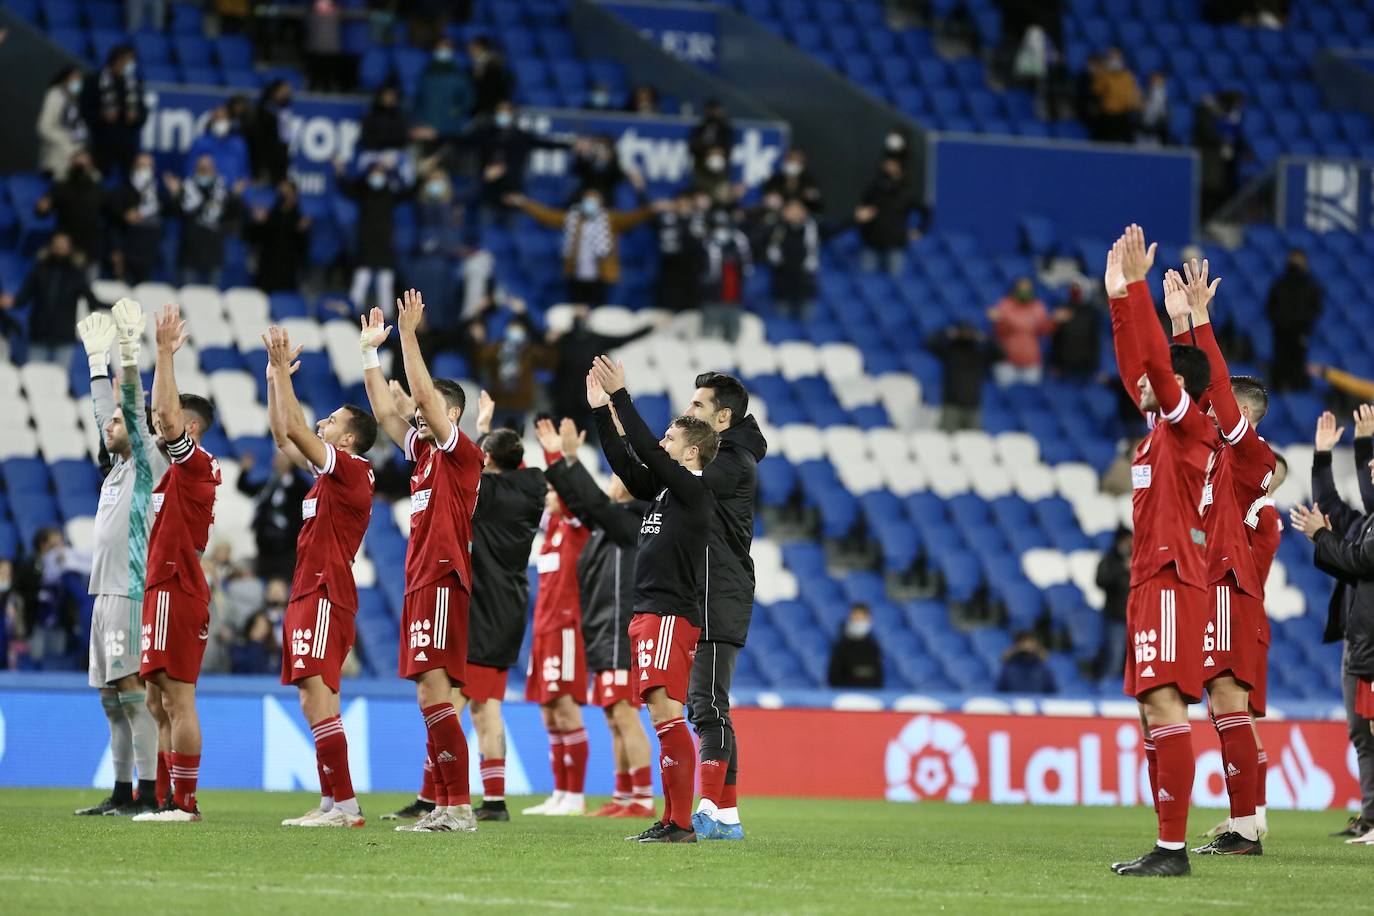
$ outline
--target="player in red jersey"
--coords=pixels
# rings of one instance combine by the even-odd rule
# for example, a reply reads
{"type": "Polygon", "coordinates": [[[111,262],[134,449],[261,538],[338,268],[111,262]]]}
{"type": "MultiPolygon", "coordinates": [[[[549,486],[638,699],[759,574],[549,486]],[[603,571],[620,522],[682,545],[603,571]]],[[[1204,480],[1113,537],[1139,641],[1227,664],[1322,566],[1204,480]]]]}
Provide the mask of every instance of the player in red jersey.
{"type": "Polygon", "coordinates": [[[157,354],[152,397],[157,436],[164,444],[172,464],[152,492],[152,507],[155,517],[149,538],[146,582],[143,606],[140,675],[150,684],[149,703],[159,721],[167,717],[171,730],[170,767],[173,791],[159,810],[135,816],[134,821],[196,822],[201,819],[196,800],[202,741],[194,693],[209,633],[209,590],[200,562],[213,521],[215,496],[222,477],[216,460],[198,444],[214,420],[214,407],[203,397],[179,394],[173,371],[173,355],[188,339],[177,305],[167,305],[156,321],[157,354]]]}
{"type": "Polygon", "coordinates": [[[1219,439],[1214,425],[1195,404],[1210,380],[1207,356],[1194,346],[1176,345],[1170,348],[1160,329],[1146,278],[1153,264],[1156,245],[1146,246],[1143,230],[1132,224],[1114,246],[1108,258],[1105,281],[1110,303],[1117,362],[1123,385],[1149,420],[1150,432],[1137,448],[1132,468],[1134,531],[1127,622],[1131,651],[1126,661],[1124,690],[1139,701],[1159,826],[1158,844],[1135,861],[1113,864],[1114,873],[1131,876],[1170,876],[1190,873],[1184,840],[1195,767],[1187,707],[1202,696],[1201,641],[1205,625],[1207,572],[1206,538],[1199,509],[1207,468],[1219,439]]]}
{"type": "Polygon", "coordinates": [[[282,621],[282,683],[297,685],[302,711],[314,736],[321,789],[321,804],[303,817],[283,821],[283,826],[320,827],[361,827],[365,824],[350,778],[347,741],[340,713],[340,671],[354,641],[358,599],[352,566],[369,524],[375,479],[365,454],[374,445],[378,426],[371,414],[356,405],[344,405],[319,421],[311,431],[295,394],[291,377],[298,365],[286,331],[274,325],[263,339],[270,357],[267,372],[269,421],[275,443],[295,464],[315,474],[315,482],[302,503],[303,524],[299,534],[291,597],[282,621]]]}
{"type": "MultiPolygon", "coordinates": [[[[533,633],[526,684],[526,700],[539,703],[549,738],[555,790],[548,800],[522,811],[529,815],[578,816],[586,813],[584,792],[588,753],[587,737],[580,708],[587,695],[586,653],[581,630],[581,611],[577,564],[591,531],[567,510],[553,486],[548,485],[543,525],[545,536],[537,561],[538,590],[533,617],[533,633]]],[[[562,459],[561,440],[550,419],[540,419],[535,425],[548,468],[562,459]]]]}
{"type": "Polygon", "coordinates": [[[467,745],[451,695],[466,682],[468,607],[472,586],[471,551],[473,517],[484,459],[481,449],[458,430],[466,396],[456,381],[431,379],[415,336],[425,308],[420,294],[412,288],[398,302],[397,327],[407,380],[417,411],[414,429],[401,417],[379,365],[377,349],[391,332],[378,308],[363,322],[361,340],[366,389],[377,422],[416,465],[411,478],[411,520],[406,562],[399,667],[400,676],[416,683],[417,699],[428,730],[428,750],[435,778],[436,807],[413,825],[401,825],[397,830],[425,832],[476,832],[476,822],[470,801],[467,745]]]}
{"type": "Polygon", "coordinates": [[[1268,409],[1268,394],[1261,382],[1251,377],[1231,377],[1210,325],[1209,306],[1221,279],[1209,283],[1209,262],[1185,262],[1182,275],[1169,270],[1164,281],[1166,311],[1172,319],[1175,342],[1196,344],[1208,357],[1212,378],[1202,402],[1217,423],[1222,440],[1211,459],[1200,502],[1207,542],[1210,615],[1202,641],[1203,673],[1212,720],[1221,743],[1225,780],[1230,802],[1231,828],[1193,852],[1218,855],[1262,855],[1256,812],[1258,755],[1248,693],[1260,681],[1269,630],[1263,601],[1264,583],[1258,576],[1244,519],[1251,506],[1267,496],[1275,465],[1274,454],[1256,430],[1268,409]]]}

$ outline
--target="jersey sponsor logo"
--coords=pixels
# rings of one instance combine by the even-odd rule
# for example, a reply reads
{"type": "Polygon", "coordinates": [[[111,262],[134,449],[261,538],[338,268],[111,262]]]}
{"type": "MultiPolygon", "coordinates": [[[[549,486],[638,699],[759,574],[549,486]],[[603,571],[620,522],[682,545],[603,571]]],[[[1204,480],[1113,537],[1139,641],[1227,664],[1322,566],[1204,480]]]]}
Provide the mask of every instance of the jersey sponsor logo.
{"type": "Polygon", "coordinates": [[[640,531],[641,536],[651,535],[659,535],[662,525],[663,513],[655,511],[645,515],[640,531]]]}
{"type": "Polygon", "coordinates": [[[1152,480],[1152,467],[1149,465],[1138,465],[1132,467],[1132,481],[1133,489],[1146,489],[1150,488],[1152,480]]]}
{"type": "Polygon", "coordinates": [[[117,486],[113,487],[107,487],[101,490],[99,502],[100,507],[104,507],[117,505],[120,499],[121,491],[120,487],[117,486]]]}
{"type": "Polygon", "coordinates": [[[544,553],[539,555],[536,561],[536,566],[538,573],[542,575],[557,572],[561,567],[561,555],[557,553],[544,553]]]}
{"type": "Polygon", "coordinates": [[[165,493],[153,493],[151,500],[151,504],[154,514],[159,513],[163,505],[165,498],[165,493]]]}
{"type": "Polygon", "coordinates": [[[896,737],[888,743],[885,756],[886,798],[897,801],[942,800],[958,803],[970,801],[979,782],[979,767],[965,731],[954,723],[931,716],[919,716],[909,722],[896,737]]]}
{"type": "Polygon", "coordinates": [[[302,516],[303,520],[315,517],[317,513],[318,498],[308,498],[303,500],[302,505],[302,516]]]}
{"type": "Polygon", "coordinates": [[[411,509],[411,513],[414,514],[426,510],[428,506],[433,489],[427,488],[419,491],[412,494],[411,509]]]}

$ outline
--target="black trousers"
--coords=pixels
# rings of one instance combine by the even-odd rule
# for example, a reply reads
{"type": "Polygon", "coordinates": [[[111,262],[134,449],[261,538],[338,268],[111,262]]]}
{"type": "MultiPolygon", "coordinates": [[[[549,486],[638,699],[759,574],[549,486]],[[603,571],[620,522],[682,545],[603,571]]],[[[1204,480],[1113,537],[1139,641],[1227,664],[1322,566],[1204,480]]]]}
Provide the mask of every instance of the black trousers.
{"type": "Polygon", "coordinates": [[[730,691],[740,647],[728,643],[703,641],[698,644],[688,689],[688,717],[699,738],[699,760],[704,761],[728,760],[725,784],[733,785],[737,782],[738,752],[735,732],[730,715],[730,691]]]}

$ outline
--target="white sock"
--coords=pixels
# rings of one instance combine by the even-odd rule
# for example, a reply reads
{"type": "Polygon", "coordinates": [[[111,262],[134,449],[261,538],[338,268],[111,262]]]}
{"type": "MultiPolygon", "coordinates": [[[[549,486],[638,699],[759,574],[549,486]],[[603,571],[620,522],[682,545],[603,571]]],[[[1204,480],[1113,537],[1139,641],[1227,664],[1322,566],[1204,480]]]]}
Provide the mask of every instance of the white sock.
{"type": "Polygon", "coordinates": [[[1181,842],[1168,842],[1161,840],[1157,840],[1157,846],[1162,849],[1177,851],[1185,848],[1185,843],[1181,842]]]}
{"type": "Polygon", "coordinates": [[[323,814],[329,811],[335,806],[335,800],[330,796],[322,796],[319,805],[319,809],[323,814]]]}
{"type": "Polygon", "coordinates": [[[347,813],[355,816],[360,814],[360,808],[356,796],[350,799],[333,802],[333,805],[347,813]]]}
{"type": "Polygon", "coordinates": [[[1254,841],[1258,839],[1258,834],[1257,819],[1256,815],[1236,817],[1232,818],[1232,830],[1249,840],[1254,841]]]}
{"type": "Polygon", "coordinates": [[[718,808],[715,803],[708,799],[702,797],[697,808],[697,813],[705,813],[714,818],[717,816],[718,808]]]}
{"type": "Polygon", "coordinates": [[[737,825],[741,824],[739,812],[737,807],[731,807],[729,808],[719,808],[714,816],[721,823],[727,825],[737,825]]]}

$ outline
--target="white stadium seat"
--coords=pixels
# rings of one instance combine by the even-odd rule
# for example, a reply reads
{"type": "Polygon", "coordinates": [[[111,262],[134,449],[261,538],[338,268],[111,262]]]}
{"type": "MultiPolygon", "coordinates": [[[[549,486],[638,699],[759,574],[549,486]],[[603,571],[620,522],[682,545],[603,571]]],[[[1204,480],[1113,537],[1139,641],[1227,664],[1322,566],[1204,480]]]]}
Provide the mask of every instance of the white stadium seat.
{"type": "Polygon", "coordinates": [[[329,358],[332,369],[342,385],[349,386],[363,381],[364,375],[359,347],[359,326],[349,321],[336,320],[323,323],[321,334],[325,351],[329,358]]]}
{"type": "Polygon", "coordinates": [[[67,542],[76,552],[87,553],[92,549],[94,538],[94,516],[79,516],[70,519],[66,522],[64,529],[67,542]]]}
{"type": "Polygon", "coordinates": [[[253,320],[266,327],[270,319],[270,303],[268,297],[257,288],[235,287],[224,291],[222,295],[225,313],[231,320],[236,316],[253,320]]]}
{"type": "Polygon", "coordinates": [[[780,374],[789,381],[815,376],[820,373],[820,361],[816,346],[810,343],[799,341],[787,341],[776,346],[780,374]]]}
{"type": "Polygon", "coordinates": [[[925,430],[912,433],[909,438],[912,453],[917,461],[925,465],[936,465],[953,463],[952,443],[948,434],[939,431],[925,430]]]}
{"type": "Polygon", "coordinates": [[[1026,500],[1032,502],[1047,498],[1055,494],[1053,477],[1049,469],[1042,465],[1035,465],[1011,469],[1014,487],[1017,494],[1026,500]]]}
{"type": "MultiPolygon", "coordinates": [[[[324,349],[323,336],[318,322],[310,319],[301,318],[283,319],[279,324],[286,331],[293,347],[302,346],[306,352],[317,352],[324,349]]],[[[355,334],[355,350],[357,337],[355,334]]]]}
{"type": "Polygon", "coordinates": [[[1011,471],[999,465],[991,464],[983,467],[968,466],[972,491],[985,500],[993,500],[1011,494],[1014,488],[1011,471]]]}
{"type": "Polygon", "coordinates": [[[410,500],[408,496],[393,504],[392,509],[393,520],[397,527],[403,535],[408,536],[410,527],[410,500]]]}
{"type": "Polygon", "coordinates": [[[1115,531],[1120,525],[1119,507],[1116,499],[1094,491],[1086,494],[1080,494],[1070,498],[1079,524],[1085,534],[1091,537],[1107,532],[1115,531]]]}
{"type": "Polygon", "coordinates": [[[921,404],[921,389],[918,381],[912,376],[900,373],[888,373],[878,377],[882,402],[893,425],[900,429],[908,429],[914,426],[921,404]]]}
{"type": "Polygon", "coordinates": [[[133,296],[131,288],[124,281],[109,279],[98,279],[91,284],[91,290],[97,299],[112,305],[122,298],[133,296]]]}
{"type": "Polygon", "coordinates": [[[742,376],[746,379],[763,375],[771,375],[778,374],[780,370],[778,356],[772,345],[765,343],[746,343],[741,340],[736,342],[736,363],[742,376]]]}
{"type": "Polygon", "coordinates": [[[1070,577],[1069,565],[1063,553],[1054,549],[1031,549],[1022,554],[1021,563],[1022,569],[1029,581],[1038,588],[1043,589],[1069,581],[1070,577]]]}
{"type": "Polygon", "coordinates": [[[1088,604],[1095,609],[1101,610],[1105,603],[1105,595],[1096,582],[1097,569],[1101,559],[1101,554],[1094,550],[1079,550],[1069,554],[1068,561],[1071,579],[1083,595],[1088,604]]]}
{"type": "Polygon", "coordinates": [[[1024,466],[1039,463],[1039,446],[1037,440],[1028,433],[1005,432],[994,437],[994,447],[1001,463],[1010,467],[1024,466]]]}
{"type": "Polygon", "coordinates": [[[862,355],[858,348],[851,344],[843,343],[829,343],[821,346],[819,351],[821,374],[834,383],[864,376],[864,368],[862,355]]]}
{"type": "Polygon", "coordinates": [[[793,464],[825,457],[824,441],[816,427],[804,424],[793,424],[779,430],[782,454],[793,464]]]}
{"type": "Polygon", "coordinates": [[[1057,489],[1060,495],[1072,502],[1080,494],[1097,492],[1099,485],[1099,477],[1093,467],[1084,463],[1070,462],[1054,466],[1052,471],[1057,489]]]}
{"type": "Polygon", "coordinates": [[[731,345],[723,341],[711,339],[700,339],[689,344],[692,361],[699,371],[713,371],[733,374],[737,365],[736,351],[731,345]]]}
{"type": "Polygon", "coordinates": [[[856,496],[882,489],[884,485],[884,479],[881,469],[867,461],[834,462],[836,473],[845,489],[856,496]]]}
{"type": "Polygon", "coordinates": [[[0,459],[15,457],[28,457],[38,454],[38,444],[36,432],[31,429],[14,429],[5,431],[4,435],[0,435],[0,459]]]}
{"type": "Polygon", "coordinates": [[[950,464],[941,464],[925,468],[930,490],[943,499],[948,499],[970,491],[970,482],[967,471],[958,465],[950,464]]]}
{"type": "Polygon", "coordinates": [[[980,430],[962,430],[951,435],[953,451],[958,461],[973,468],[982,468],[996,464],[993,439],[986,433],[980,430]]]}

